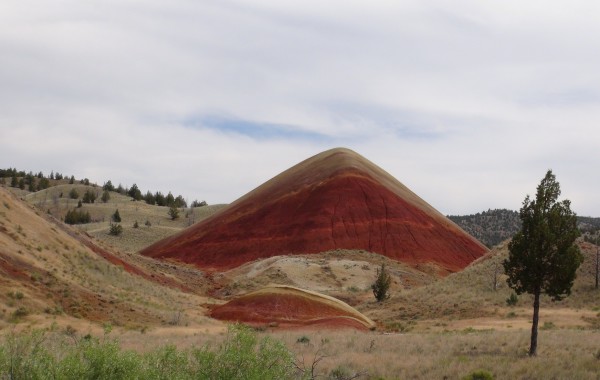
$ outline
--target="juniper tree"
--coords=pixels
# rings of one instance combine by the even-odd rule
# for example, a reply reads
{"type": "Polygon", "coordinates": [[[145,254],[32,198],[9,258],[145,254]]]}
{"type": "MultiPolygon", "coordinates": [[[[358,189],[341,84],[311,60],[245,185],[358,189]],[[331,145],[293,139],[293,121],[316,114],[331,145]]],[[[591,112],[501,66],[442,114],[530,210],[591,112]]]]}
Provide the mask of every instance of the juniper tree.
{"type": "Polygon", "coordinates": [[[381,269],[377,271],[377,277],[375,281],[371,286],[373,293],[375,297],[378,302],[384,301],[385,299],[389,298],[388,292],[391,284],[391,277],[387,272],[385,268],[385,264],[381,264],[381,269]]]}
{"type": "Polygon", "coordinates": [[[112,220],[117,223],[121,222],[121,218],[119,212],[119,211],[117,208],[115,212],[112,216],[112,220]]]}
{"type": "Polygon", "coordinates": [[[168,213],[171,218],[171,220],[174,220],[178,218],[179,216],[179,210],[174,205],[170,207],[168,213]]]}
{"type": "Polygon", "coordinates": [[[532,201],[527,195],[520,210],[520,218],[522,222],[521,230],[515,235],[509,245],[509,257],[504,261],[503,266],[508,277],[507,281],[510,287],[514,289],[517,294],[528,293],[534,295],[533,310],[533,318],[529,356],[536,356],[539,315],[540,297],[543,292],[551,297],[553,301],[558,301],[569,295],[576,275],[576,271],[583,259],[579,249],[575,242],[580,233],[577,227],[577,221],[576,214],[570,210],[570,200],[557,201],[561,193],[560,186],[550,169],[537,188],[536,199],[532,201]]]}

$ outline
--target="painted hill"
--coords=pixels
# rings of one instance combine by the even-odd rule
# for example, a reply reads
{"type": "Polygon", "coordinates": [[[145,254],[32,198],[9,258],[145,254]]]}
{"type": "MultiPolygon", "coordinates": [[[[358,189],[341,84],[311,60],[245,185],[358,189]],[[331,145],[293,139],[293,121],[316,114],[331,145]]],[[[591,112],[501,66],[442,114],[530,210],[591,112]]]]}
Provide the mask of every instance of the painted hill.
{"type": "Polygon", "coordinates": [[[335,298],[310,291],[288,286],[272,286],[249,293],[217,307],[211,311],[210,315],[214,318],[222,320],[242,322],[253,324],[276,324],[283,327],[313,325],[324,325],[328,327],[351,327],[359,329],[370,329],[375,327],[375,323],[365,316],[347,304],[335,298]]]}
{"type": "Polygon", "coordinates": [[[384,255],[390,258],[412,265],[433,263],[450,272],[458,271],[488,251],[485,247],[383,170],[363,157],[348,149],[338,148],[321,153],[302,162],[275,177],[212,216],[171,237],[160,241],[141,251],[145,255],[157,258],[169,258],[192,264],[207,270],[226,270],[254,260],[285,254],[315,253],[336,249],[360,249],[384,255]]]}

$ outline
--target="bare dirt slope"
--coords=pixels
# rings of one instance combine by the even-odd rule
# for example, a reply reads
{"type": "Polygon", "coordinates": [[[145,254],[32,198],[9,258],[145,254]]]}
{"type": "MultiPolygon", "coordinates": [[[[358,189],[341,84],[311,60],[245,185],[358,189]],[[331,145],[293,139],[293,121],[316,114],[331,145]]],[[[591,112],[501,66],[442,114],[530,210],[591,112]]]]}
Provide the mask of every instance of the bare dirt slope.
{"type": "Polygon", "coordinates": [[[230,269],[255,260],[279,255],[317,253],[337,249],[353,249],[374,252],[411,265],[434,263],[445,273],[458,271],[485,253],[487,249],[390,175],[363,157],[347,149],[333,149],[314,156],[287,170],[241,198],[213,216],[173,236],[158,242],[140,252],[145,255],[157,258],[171,258],[196,265],[201,268],[220,271],[230,269]]]}

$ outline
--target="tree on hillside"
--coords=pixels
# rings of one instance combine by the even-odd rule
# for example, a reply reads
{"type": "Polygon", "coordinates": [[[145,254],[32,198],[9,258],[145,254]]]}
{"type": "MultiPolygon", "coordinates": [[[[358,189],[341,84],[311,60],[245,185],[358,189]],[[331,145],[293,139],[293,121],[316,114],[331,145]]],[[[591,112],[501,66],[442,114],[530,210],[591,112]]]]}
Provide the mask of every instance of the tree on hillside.
{"type": "Polygon", "coordinates": [[[69,184],[74,184],[75,179],[73,175],[72,175],[69,180],[69,184]]]}
{"type": "Polygon", "coordinates": [[[503,263],[509,286],[514,289],[517,294],[528,293],[534,295],[533,310],[533,320],[529,356],[536,356],[538,329],[540,297],[542,293],[549,295],[553,301],[558,301],[569,295],[576,275],[576,271],[583,259],[578,246],[574,244],[580,233],[577,227],[577,221],[576,214],[570,210],[570,200],[557,201],[560,194],[560,186],[550,169],[537,188],[536,200],[531,200],[527,195],[520,210],[521,229],[509,244],[509,256],[503,263]]]}
{"type": "Polygon", "coordinates": [[[101,199],[103,203],[107,203],[110,198],[110,194],[108,190],[104,190],[102,195],[101,198],[101,199]]]}
{"type": "Polygon", "coordinates": [[[111,181],[112,180],[108,180],[103,186],[103,190],[108,191],[114,191],[115,189],[111,181]]]}
{"type": "Polygon", "coordinates": [[[77,199],[79,198],[79,194],[77,190],[74,188],[72,188],[69,193],[69,197],[72,199],[77,199]]]}
{"type": "Polygon", "coordinates": [[[47,189],[50,185],[50,183],[48,179],[44,177],[39,180],[37,184],[37,191],[47,189]]]}
{"type": "Polygon", "coordinates": [[[16,175],[16,174],[12,176],[11,181],[11,187],[16,187],[14,188],[18,187],[18,179],[16,175]]]}
{"type": "Polygon", "coordinates": [[[381,269],[378,269],[377,273],[377,277],[375,281],[371,286],[374,295],[377,301],[381,302],[390,297],[388,293],[391,283],[391,277],[387,272],[385,268],[385,264],[381,264],[381,269]]]}
{"type": "Polygon", "coordinates": [[[83,203],[94,203],[97,197],[95,192],[89,189],[84,193],[83,199],[83,203]]]}
{"type": "Polygon", "coordinates": [[[121,219],[118,208],[112,216],[112,220],[117,223],[120,223],[121,221],[121,219]]]}
{"type": "Polygon", "coordinates": [[[191,205],[192,208],[201,207],[207,206],[207,202],[205,201],[200,201],[194,200],[191,205]]]}
{"type": "Polygon", "coordinates": [[[174,205],[170,207],[168,213],[171,218],[171,220],[174,220],[178,218],[179,216],[179,211],[174,205]]]}
{"type": "Polygon", "coordinates": [[[157,191],[154,196],[155,201],[158,206],[164,206],[166,205],[166,201],[165,197],[161,192],[157,191]]]}
{"type": "Polygon", "coordinates": [[[171,192],[169,192],[165,199],[165,205],[169,207],[171,207],[175,205],[175,199],[171,192]]]}
{"type": "Polygon", "coordinates": [[[149,191],[147,191],[146,195],[143,197],[146,203],[152,205],[156,204],[155,203],[155,198],[153,194],[149,191]]]}
{"type": "Polygon", "coordinates": [[[140,190],[136,184],[134,183],[128,191],[128,195],[137,201],[142,199],[142,195],[140,190]]]}

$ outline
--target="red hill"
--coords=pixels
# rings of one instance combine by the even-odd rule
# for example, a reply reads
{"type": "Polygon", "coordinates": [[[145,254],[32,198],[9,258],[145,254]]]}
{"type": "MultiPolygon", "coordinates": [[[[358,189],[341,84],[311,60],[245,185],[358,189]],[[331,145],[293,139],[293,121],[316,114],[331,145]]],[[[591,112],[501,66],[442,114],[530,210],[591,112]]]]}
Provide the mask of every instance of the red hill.
{"type": "Polygon", "coordinates": [[[338,148],[318,154],[285,171],[239,199],[215,215],[175,235],[156,243],[140,252],[145,255],[157,258],[170,258],[189,263],[208,270],[226,270],[257,259],[286,254],[317,253],[334,249],[359,249],[381,254],[393,259],[410,264],[433,263],[453,272],[463,268],[486,252],[486,248],[390,175],[363,157],[350,150],[338,148]]]}
{"type": "Polygon", "coordinates": [[[218,306],[210,312],[211,317],[222,320],[248,323],[246,324],[261,325],[275,323],[280,327],[305,326],[350,327],[363,330],[375,328],[375,323],[352,307],[341,301],[332,297],[306,290],[288,286],[272,286],[255,291],[237,298],[223,305],[218,306]]]}

